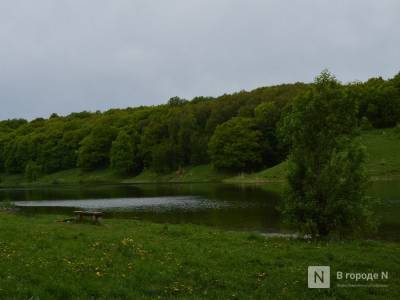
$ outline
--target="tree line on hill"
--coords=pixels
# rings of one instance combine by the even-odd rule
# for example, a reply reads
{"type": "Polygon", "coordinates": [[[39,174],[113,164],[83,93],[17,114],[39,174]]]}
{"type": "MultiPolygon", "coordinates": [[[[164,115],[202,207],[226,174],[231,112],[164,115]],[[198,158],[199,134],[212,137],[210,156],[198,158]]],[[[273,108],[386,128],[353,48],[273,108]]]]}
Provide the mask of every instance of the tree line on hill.
{"type": "MultiPolygon", "coordinates": [[[[189,165],[198,165],[210,163],[217,169],[239,172],[256,170],[278,164],[287,157],[289,146],[279,134],[277,128],[297,98],[315,88],[315,84],[294,83],[260,88],[248,92],[244,91],[218,97],[196,97],[190,101],[176,97],[170,99],[167,104],[162,105],[110,110],[105,112],[88,112],[72,113],[66,116],[51,115],[48,119],[39,118],[29,122],[22,119],[15,119],[0,121],[0,172],[11,174],[24,174],[33,181],[40,174],[46,174],[78,167],[85,171],[109,167],[124,175],[136,175],[144,169],[151,169],[158,173],[167,173],[189,165]]],[[[346,97],[353,99],[357,105],[357,122],[363,129],[393,127],[400,122],[400,73],[391,79],[373,78],[365,82],[356,82],[343,85],[339,84],[346,97]]]]}

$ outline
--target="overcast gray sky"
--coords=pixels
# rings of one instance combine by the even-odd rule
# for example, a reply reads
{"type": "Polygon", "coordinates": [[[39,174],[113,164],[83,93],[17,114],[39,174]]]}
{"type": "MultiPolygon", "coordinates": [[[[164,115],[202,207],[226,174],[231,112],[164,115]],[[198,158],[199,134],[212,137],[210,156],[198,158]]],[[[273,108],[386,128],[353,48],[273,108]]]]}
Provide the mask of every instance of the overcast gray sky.
{"type": "Polygon", "coordinates": [[[310,82],[323,68],[328,68],[342,81],[364,80],[373,76],[391,77],[400,71],[400,1],[396,0],[170,0],[56,0],[0,0],[0,119],[19,117],[32,118],[41,116],[47,117],[53,112],[61,114],[85,110],[105,110],[111,108],[164,103],[172,96],[191,98],[198,95],[215,95],[273,84],[300,81],[310,82]]]}

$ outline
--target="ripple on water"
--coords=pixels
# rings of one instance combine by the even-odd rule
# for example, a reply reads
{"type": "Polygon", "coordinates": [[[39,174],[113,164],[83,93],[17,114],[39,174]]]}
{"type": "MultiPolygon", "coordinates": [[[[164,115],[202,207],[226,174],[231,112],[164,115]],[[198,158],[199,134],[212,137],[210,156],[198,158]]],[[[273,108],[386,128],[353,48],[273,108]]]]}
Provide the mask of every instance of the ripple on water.
{"type": "Polygon", "coordinates": [[[127,210],[132,209],[136,210],[145,209],[182,209],[189,210],[196,209],[219,208],[227,206],[227,203],[222,201],[211,201],[204,198],[192,196],[176,196],[172,197],[156,197],[134,198],[95,199],[75,200],[54,200],[32,201],[17,201],[13,203],[17,206],[24,207],[67,207],[87,209],[116,210],[127,210]]]}

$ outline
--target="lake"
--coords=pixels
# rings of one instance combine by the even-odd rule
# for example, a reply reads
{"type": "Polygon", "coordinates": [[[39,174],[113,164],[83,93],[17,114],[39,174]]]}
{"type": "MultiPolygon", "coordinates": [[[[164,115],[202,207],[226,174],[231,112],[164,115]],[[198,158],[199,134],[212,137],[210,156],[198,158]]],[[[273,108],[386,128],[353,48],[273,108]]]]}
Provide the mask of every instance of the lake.
{"type": "MultiPolygon", "coordinates": [[[[75,209],[100,210],[105,212],[105,218],[127,218],[153,221],[163,223],[187,223],[200,224],[232,230],[258,231],[269,233],[282,233],[289,232],[283,224],[277,207],[282,196],[283,184],[253,185],[204,184],[159,184],[125,185],[75,186],[61,186],[42,188],[24,188],[0,189],[0,201],[8,201],[13,202],[20,207],[22,213],[29,215],[40,213],[53,214],[71,214],[75,209]]],[[[400,218],[400,181],[380,181],[373,182],[369,190],[369,195],[381,199],[382,203],[378,211],[381,222],[378,234],[367,237],[391,240],[399,240],[400,218]]]]}

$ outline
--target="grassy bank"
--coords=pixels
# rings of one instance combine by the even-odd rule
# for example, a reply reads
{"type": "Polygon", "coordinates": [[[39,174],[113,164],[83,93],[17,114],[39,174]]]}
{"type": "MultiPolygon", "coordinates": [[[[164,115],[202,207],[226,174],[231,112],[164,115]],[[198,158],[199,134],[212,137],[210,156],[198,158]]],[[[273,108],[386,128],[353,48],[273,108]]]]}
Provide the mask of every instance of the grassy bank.
{"type": "Polygon", "coordinates": [[[0,174],[0,186],[41,186],[45,185],[70,184],[72,185],[81,184],[136,183],[164,183],[162,182],[177,183],[204,182],[219,182],[233,175],[216,171],[211,165],[201,165],[199,166],[187,167],[177,171],[167,174],[158,174],[150,170],[146,170],[137,176],[131,177],[122,176],[109,169],[98,170],[89,172],[85,172],[79,169],[75,169],[67,170],[40,177],[34,182],[30,182],[22,175],[14,175],[0,174]]]}
{"type": "MultiPolygon", "coordinates": [[[[266,239],[256,234],[226,232],[200,226],[186,225],[166,225],[127,220],[105,220],[102,225],[56,223],[62,216],[43,216],[27,217],[0,211],[0,299],[67,299],[71,298],[92,299],[128,298],[133,299],[177,298],[187,299],[319,299],[326,297],[341,299],[367,299],[372,298],[393,299],[400,297],[399,260],[398,255],[400,248],[398,243],[363,241],[333,242],[309,242],[276,238],[266,239]],[[338,281],[332,275],[332,289],[307,289],[307,269],[308,265],[331,265],[331,275],[337,271],[350,272],[374,272],[389,271],[388,288],[337,288],[338,281]],[[362,260],[359,251],[363,251],[362,260]]],[[[371,282],[359,281],[358,284],[370,284],[371,282]]]]}
{"type": "Polygon", "coordinates": [[[23,175],[14,175],[0,174],[0,186],[6,187],[11,186],[32,186],[55,185],[59,184],[64,185],[68,185],[105,183],[121,183],[125,178],[117,174],[110,169],[106,169],[89,172],[85,172],[79,169],[71,169],[67,170],[58,172],[40,177],[34,182],[27,181],[23,175]]]}
{"type": "Polygon", "coordinates": [[[288,163],[285,161],[273,167],[257,172],[248,174],[244,173],[236,176],[224,179],[224,182],[231,183],[260,183],[277,182],[281,182],[285,181],[288,163]]]}
{"type": "MultiPolygon", "coordinates": [[[[27,182],[23,175],[12,175],[0,174],[0,186],[35,185],[70,184],[117,183],[150,183],[167,182],[174,183],[197,182],[218,182],[222,181],[232,183],[262,183],[274,181],[284,181],[288,163],[284,162],[276,166],[255,173],[238,175],[227,173],[217,172],[211,165],[205,165],[183,168],[177,171],[167,174],[159,175],[147,169],[137,176],[133,177],[124,177],[117,174],[109,169],[99,170],[91,172],[84,172],[78,169],[73,169],[59,172],[41,177],[35,182],[27,182]]],[[[400,178],[400,133],[395,129],[388,129],[384,130],[373,130],[364,132],[361,137],[362,143],[366,146],[367,156],[366,169],[369,175],[374,179],[385,179],[400,178]]]]}
{"type": "Polygon", "coordinates": [[[366,132],[362,136],[362,141],[367,150],[367,159],[366,168],[369,175],[377,179],[382,179],[396,177],[400,178],[400,129],[399,127],[395,129],[385,130],[375,130],[366,132]]]}
{"type": "MultiPolygon", "coordinates": [[[[374,180],[400,178],[400,133],[398,128],[396,129],[374,130],[364,132],[361,136],[361,143],[365,146],[367,154],[366,163],[365,167],[368,174],[374,180]]],[[[258,183],[274,181],[284,181],[287,170],[287,162],[283,162],[283,163],[263,171],[249,174],[241,174],[224,180],[225,182],[238,183],[258,183]]]]}
{"type": "Polygon", "coordinates": [[[232,174],[220,172],[216,171],[211,165],[202,165],[198,166],[183,168],[178,171],[163,175],[157,174],[149,170],[146,170],[137,176],[135,177],[124,180],[124,183],[144,183],[169,182],[173,183],[192,182],[219,182],[226,178],[232,176],[232,174]]]}

